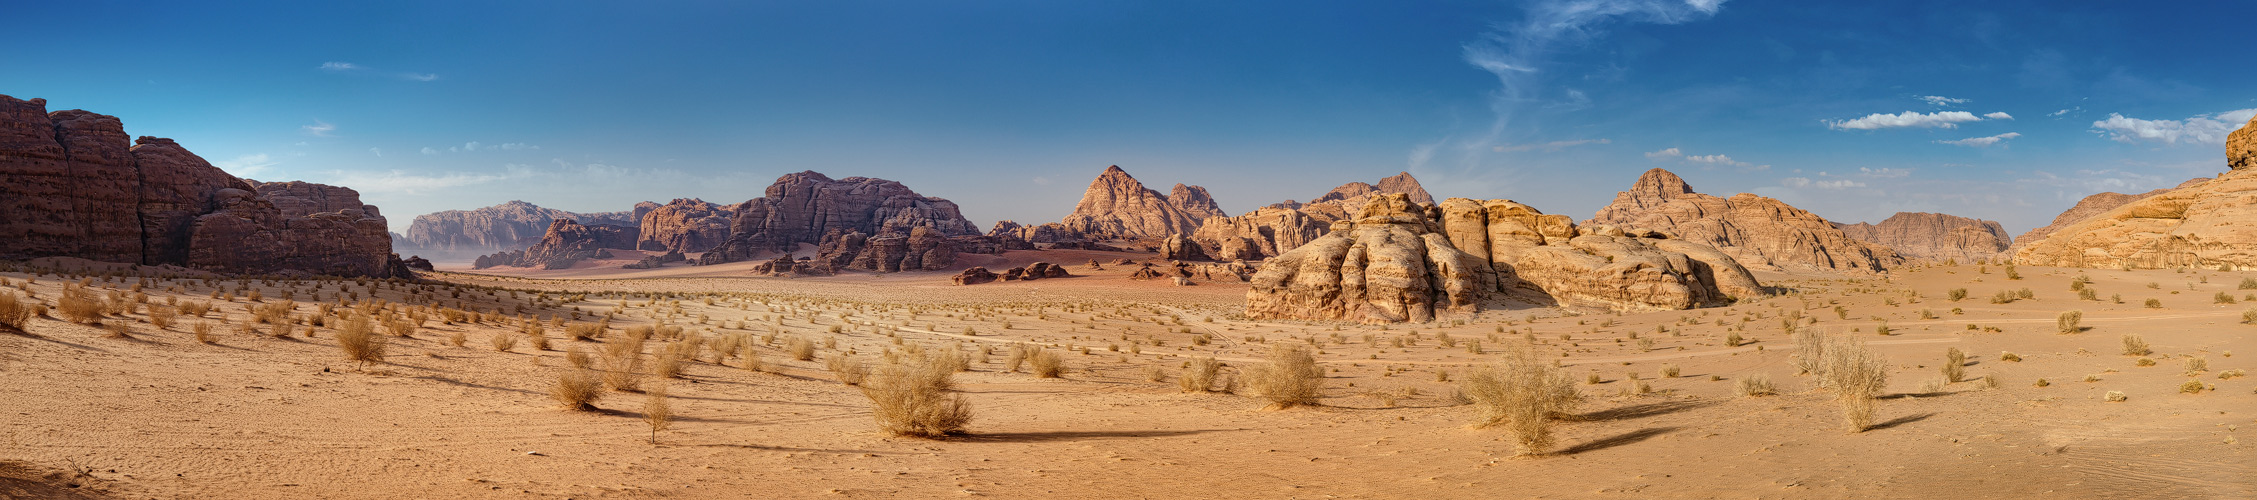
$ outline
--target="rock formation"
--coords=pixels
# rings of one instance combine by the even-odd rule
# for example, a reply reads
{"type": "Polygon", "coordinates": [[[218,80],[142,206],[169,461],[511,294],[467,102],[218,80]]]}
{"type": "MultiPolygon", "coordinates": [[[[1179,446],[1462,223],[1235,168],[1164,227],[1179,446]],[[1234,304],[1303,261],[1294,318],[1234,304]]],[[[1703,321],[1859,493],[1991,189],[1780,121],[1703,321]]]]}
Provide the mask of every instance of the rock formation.
{"type": "Polygon", "coordinates": [[[231,176],[169,139],[149,137],[130,139],[117,118],[74,109],[47,113],[44,99],[20,100],[0,94],[0,259],[63,256],[148,265],[171,264],[231,273],[299,272],[349,276],[404,277],[405,265],[389,251],[390,235],[375,207],[361,204],[354,190],[308,183],[259,184],[231,176]]]}
{"type": "Polygon", "coordinates": [[[1732,257],[1700,243],[1671,240],[1664,233],[1648,230],[1625,231],[1612,226],[1577,227],[1567,216],[1543,214],[1532,207],[1507,200],[1477,201],[1453,197],[1437,206],[1415,205],[1401,192],[1374,196],[1352,219],[1335,222],[1330,233],[1268,261],[1251,277],[1246,314],[1256,318],[1332,319],[1367,322],[1430,321],[1443,314],[1472,312],[1484,299],[1493,295],[1537,302],[1636,311],[1679,309],[1728,304],[1736,298],[1759,296],[1765,291],[1732,257]]]}
{"type": "Polygon", "coordinates": [[[604,259],[613,256],[605,249],[631,249],[637,240],[637,229],[632,227],[579,223],[570,219],[553,220],[542,238],[531,247],[523,251],[510,251],[479,257],[473,266],[480,269],[495,266],[535,267],[543,269],[560,269],[569,268],[584,259],[604,259]]]}
{"type": "Polygon", "coordinates": [[[1074,235],[1086,238],[1104,240],[1149,238],[1158,239],[1174,234],[1189,234],[1196,231],[1204,215],[1220,215],[1220,210],[1202,187],[1177,185],[1173,191],[1180,201],[1146,187],[1116,165],[1109,167],[1092,182],[1072,213],[1061,220],[1060,225],[1074,235]]]}
{"type": "Polygon", "coordinates": [[[1214,250],[1211,256],[1223,260],[1257,260],[1278,255],[1320,237],[1328,230],[1329,224],[1318,220],[1299,210],[1274,207],[1265,207],[1237,217],[1213,217],[1206,219],[1198,231],[1192,235],[1193,240],[1214,250]]]}
{"type": "Polygon", "coordinates": [[[2016,238],[2006,254],[2009,259],[2027,245],[2041,240],[2055,232],[2070,225],[2109,211],[2129,203],[2176,189],[2190,187],[2210,180],[2210,178],[2195,178],[2184,182],[2175,187],[2158,189],[2138,194],[2127,194],[2111,192],[2104,192],[2086,196],[2069,209],[2058,215],[2048,226],[2032,229],[2016,238]]]}
{"type": "Polygon", "coordinates": [[[2233,171],[2246,170],[2257,166],[2257,117],[2253,117],[2245,126],[2229,134],[2226,142],[2228,165],[2228,169],[2233,171]]]}
{"type": "Polygon", "coordinates": [[[442,254],[480,253],[527,248],[541,239],[554,220],[565,219],[584,224],[639,226],[643,215],[661,206],[646,201],[630,211],[595,213],[576,213],[542,207],[522,201],[510,201],[503,204],[471,210],[450,210],[417,216],[411,223],[401,247],[442,254]]]}
{"type": "Polygon", "coordinates": [[[2229,171],[2212,180],[2182,184],[2179,188],[2141,198],[2067,225],[2021,248],[2014,254],[2014,262],[2027,265],[2121,269],[2188,267],[2237,270],[2257,270],[2257,225],[2249,222],[2257,219],[2257,170],[2233,163],[2247,159],[2250,128],[2246,127],[2233,133],[2245,142],[2228,142],[2229,171]]]}
{"type": "Polygon", "coordinates": [[[963,218],[955,204],[945,199],[920,196],[899,182],[855,176],[836,180],[810,170],[780,177],[762,196],[731,207],[733,214],[729,239],[699,258],[701,265],[748,260],[763,252],[784,252],[799,244],[817,244],[833,230],[856,231],[876,237],[911,236],[912,228],[925,227],[944,237],[979,235],[975,225],[963,218]]]}
{"type": "Polygon", "coordinates": [[[1925,212],[1900,212],[1877,224],[1861,223],[1848,225],[1836,224],[1846,235],[1858,240],[1887,246],[1906,258],[1966,262],[1996,258],[2011,245],[2011,239],[1998,222],[1925,212]]]}
{"type": "Polygon", "coordinates": [[[694,253],[704,252],[729,239],[733,213],[723,206],[696,199],[675,199],[667,204],[648,211],[639,221],[639,238],[636,249],[694,253]]]}
{"type": "Polygon", "coordinates": [[[1695,192],[1677,175],[1656,167],[1642,175],[1629,191],[1619,192],[1614,201],[1582,224],[1643,228],[1664,232],[1678,239],[1710,245],[1747,267],[1774,270],[1836,272],[1880,272],[1903,264],[1903,257],[1888,247],[1851,238],[1832,223],[1816,215],[1771,198],[1744,193],[1726,199],[1695,192]]]}
{"type": "Polygon", "coordinates": [[[952,282],[957,285],[972,285],[992,282],[998,280],[998,275],[982,267],[974,267],[966,269],[957,275],[952,277],[952,282]]]}
{"type": "Polygon", "coordinates": [[[1205,261],[1212,260],[1204,251],[1199,244],[1181,234],[1175,234],[1169,236],[1163,243],[1160,249],[1161,258],[1172,260],[1205,261]]]}
{"type": "Polygon", "coordinates": [[[654,269],[662,267],[667,263],[682,262],[686,260],[686,256],[682,253],[678,251],[669,251],[663,254],[654,256],[646,256],[636,262],[621,266],[626,269],[654,269]]]}

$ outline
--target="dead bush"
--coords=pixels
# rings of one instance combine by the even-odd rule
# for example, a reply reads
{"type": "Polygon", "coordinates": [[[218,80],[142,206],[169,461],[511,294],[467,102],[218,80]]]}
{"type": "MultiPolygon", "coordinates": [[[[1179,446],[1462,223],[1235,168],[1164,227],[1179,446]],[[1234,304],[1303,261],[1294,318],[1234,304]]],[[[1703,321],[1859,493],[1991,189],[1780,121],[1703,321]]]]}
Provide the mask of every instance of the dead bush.
{"type": "Polygon", "coordinates": [[[376,336],[371,320],[367,317],[355,315],[345,321],[335,336],[339,346],[348,360],[365,363],[370,362],[381,362],[385,356],[385,341],[376,336]]]}
{"type": "Polygon", "coordinates": [[[13,292],[0,292],[0,326],[19,332],[24,331],[32,317],[32,306],[19,299],[13,292]]]}
{"type": "Polygon", "coordinates": [[[1207,392],[1212,391],[1221,365],[1219,361],[1211,357],[1196,357],[1189,361],[1179,381],[1179,386],[1186,392],[1207,392]]]}
{"type": "Polygon", "coordinates": [[[1735,393],[1743,397],[1767,396],[1776,394],[1776,389],[1767,374],[1755,373],[1740,377],[1735,383],[1735,393]]]}
{"type": "Polygon", "coordinates": [[[1556,367],[1540,360],[1528,345],[1518,344],[1508,347],[1497,364],[1474,371],[1461,382],[1460,391],[1477,406],[1476,425],[1481,427],[1504,426],[1512,433],[1520,454],[1533,456],[1547,453],[1554,442],[1552,421],[1568,417],[1582,398],[1574,387],[1575,381],[1556,367]]]}
{"type": "Polygon", "coordinates": [[[885,364],[879,367],[876,373],[860,385],[863,394],[871,400],[874,418],[885,432],[899,436],[934,437],[960,433],[971,419],[971,407],[961,395],[951,393],[955,368],[938,356],[928,357],[909,357],[901,362],[885,364]]]}
{"type": "Polygon", "coordinates": [[[827,369],[836,376],[841,383],[847,385],[859,385],[863,383],[869,372],[868,366],[862,361],[856,357],[846,355],[842,353],[837,353],[827,359],[826,364],[827,369]]]}
{"type": "MultiPolygon", "coordinates": [[[[1253,366],[1245,372],[1248,380],[1260,395],[1271,402],[1271,408],[1282,409],[1300,405],[1318,405],[1323,382],[1324,373],[1305,346],[1290,344],[1279,344],[1273,346],[1267,362],[1253,366]]],[[[1041,368],[1037,361],[1038,374],[1041,368]]]]}
{"type": "Polygon", "coordinates": [[[1829,339],[1825,357],[1825,370],[1821,375],[1824,387],[1834,390],[1838,400],[1844,404],[1844,416],[1852,432],[1861,432],[1871,426],[1874,410],[1874,399],[1886,387],[1888,362],[1863,344],[1846,336],[1836,336],[1829,339]]]}
{"type": "Polygon", "coordinates": [[[598,408],[592,404],[601,397],[604,383],[599,376],[591,370],[579,368],[562,370],[550,391],[551,397],[568,409],[582,411],[592,411],[598,408]]]}
{"type": "Polygon", "coordinates": [[[65,321],[83,324],[99,324],[103,316],[103,303],[97,295],[81,286],[69,285],[65,289],[57,304],[57,311],[65,321]]]}
{"type": "Polygon", "coordinates": [[[1027,352],[1026,359],[1033,374],[1040,378],[1059,378],[1065,370],[1063,357],[1058,354],[1038,347],[1027,352]]]}

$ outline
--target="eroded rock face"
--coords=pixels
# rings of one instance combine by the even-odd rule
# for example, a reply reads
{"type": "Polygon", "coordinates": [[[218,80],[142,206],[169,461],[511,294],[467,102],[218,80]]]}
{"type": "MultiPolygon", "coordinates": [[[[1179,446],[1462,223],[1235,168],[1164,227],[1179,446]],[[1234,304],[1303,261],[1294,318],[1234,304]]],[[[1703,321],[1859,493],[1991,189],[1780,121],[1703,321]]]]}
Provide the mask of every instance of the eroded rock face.
{"type": "Polygon", "coordinates": [[[1432,321],[1438,312],[1471,313],[1485,290],[1494,286],[1484,262],[1456,249],[1428,218],[1425,209],[1411,202],[1407,195],[1396,193],[1375,197],[1350,221],[1338,222],[1330,233],[1270,260],[1252,279],[1247,296],[1247,316],[1257,318],[1329,319],[1368,322],[1432,321]]]}
{"type": "Polygon", "coordinates": [[[2181,189],[2194,186],[2210,180],[2210,178],[2193,178],[2173,188],[2156,189],[2144,193],[2132,194],[2109,192],[2096,193],[2083,198],[2069,209],[2058,215],[2049,225],[2033,229],[2017,237],[2006,253],[2006,257],[2010,258],[2029,244],[2040,241],[2063,228],[2117,208],[2129,203],[2176,189],[2181,189]]]}
{"type": "Polygon", "coordinates": [[[2016,251],[2014,262],[2027,265],[2121,269],[2141,269],[2187,267],[2210,269],[2257,270],[2257,225],[2249,221],[2257,221],[2257,168],[2232,170],[2214,179],[2135,200],[2068,225],[2016,251]]]}
{"type": "Polygon", "coordinates": [[[1059,224],[1074,235],[1094,239],[1159,239],[1175,234],[1195,233],[1203,217],[1194,214],[1220,214],[1203,187],[1177,185],[1174,191],[1185,200],[1176,200],[1146,187],[1116,165],[1109,167],[1092,182],[1073,212],[1064,218],[1059,224]]]}
{"type": "Polygon", "coordinates": [[[957,285],[972,285],[993,282],[999,279],[998,275],[982,267],[975,266],[967,269],[952,277],[952,282],[957,285]]]}
{"type": "Polygon", "coordinates": [[[728,240],[733,213],[725,207],[698,199],[675,199],[667,204],[648,211],[640,221],[637,249],[695,253],[704,252],[728,240]]]}
{"type": "Polygon", "coordinates": [[[1678,238],[1712,246],[1750,268],[1795,271],[1846,272],[1880,272],[1903,264],[1904,258],[1886,246],[1853,239],[1826,219],[1771,198],[1743,193],[1727,199],[1694,192],[1679,176],[1659,168],[1646,171],[1629,191],[1620,192],[1614,201],[1582,224],[1645,228],[1673,235],[1678,238]]]}
{"type": "Polygon", "coordinates": [[[1163,243],[1160,249],[1161,258],[1173,260],[1207,261],[1211,260],[1199,244],[1181,234],[1175,234],[1168,237],[1163,243]]]}
{"type": "Polygon", "coordinates": [[[522,252],[509,251],[480,257],[474,265],[479,268],[496,266],[535,267],[543,269],[562,269],[571,267],[583,259],[603,259],[613,256],[605,249],[630,249],[638,239],[637,228],[632,227],[579,223],[570,219],[555,219],[540,241],[522,252]]]}
{"type": "Polygon", "coordinates": [[[1900,212],[1877,224],[1862,223],[1847,225],[1836,224],[1838,228],[1853,239],[1887,246],[1907,258],[1939,261],[1948,260],[1967,262],[1994,258],[2011,246],[2011,239],[1998,222],[1925,212],[1900,212]]]}
{"type": "Polygon", "coordinates": [[[1295,209],[1264,207],[1238,217],[1212,217],[1207,219],[1193,236],[1193,240],[1215,250],[1212,256],[1224,260],[1256,260],[1275,256],[1320,237],[1329,229],[1329,225],[1295,209]]]}
{"type": "Polygon", "coordinates": [[[2249,123],[2229,134],[2226,143],[2228,166],[2229,170],[2244,170],[2253,167],[2257,167],[2257,117],[2253,117],[2249,123]]]}
{"type": "Polygon", "coordinates": [[[594,213],[577,213],[547,208],[521,201],[511,201],[498,205],[471,210],[452,210],[420,215],[412,221],[402,246],[434,252],[467,252],[478,253],[527,248],[540,240],[554,220],[565,219],[584,224],[624,226],[639,226],[642,216],[660,207],[656,203],[644,202],[631,211],[594,213]]]}
{"type": "Polygon", "coordinates": [[[44,99],[20,100],[0,94],[0,235],[0,258],[67,256],[114,262],[179,265],[233,273],[301,272],[350,276],[398,276],[404,268],[389,251],[389,234],[375,208],[361,204],[353,190],[306,183],[255,184],[229,175],[168,139],[143,137],[129,141],[118,118],[75,109],[46,113],[44,99]]]}
{"type": "Polygon", "coordinates": [[[783,252],[800,243],[817,243],[832,230],[856,231],[876,237],[911,236],[912,228],[925,227],[944,237],[979,235],[975,225],[963,218],[956,204],[945,199],[921,196],[900,183],[881,179],[854,177],[834,180],[812,170],[783,176],[767,188],[765,195],[732,207],[733,217],[729,239],[700,257],[700,264],[712,264],[748,260],[763,252],[783,252]]]}

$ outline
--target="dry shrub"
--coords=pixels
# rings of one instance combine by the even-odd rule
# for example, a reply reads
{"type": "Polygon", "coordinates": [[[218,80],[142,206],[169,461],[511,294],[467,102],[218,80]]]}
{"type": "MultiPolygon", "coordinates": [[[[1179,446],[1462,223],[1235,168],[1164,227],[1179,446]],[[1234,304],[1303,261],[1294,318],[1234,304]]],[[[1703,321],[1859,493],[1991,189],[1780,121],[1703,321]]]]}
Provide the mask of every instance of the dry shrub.
{"type": "Polygon", "coordinates": [[[1282,409],[1300,405],[1316,405],[1320,399],[1324,373],[1306,347],[1292,344],[1280,344],[1273,346],[1267,361],[1249,368],[1245,373],[1248,380],[1259,395],[1270,401],[1272,408],[1282,409]]]}
{"type": "Polygon", "coordinates": [[[1512,432],[1521,455],[1542,455],[1553,445],[1552,420],[1568,417],[1582,398],[1575,389],[1573,379],[1557,368],[1538,359],[1531,348],[1523,343],[1509,346],[1497,365],[1474,371],[1461,385],[1461,392],[1475,404],[1477,409],[1476,425],[1484,427],[1503,425],[1512,432]]]}
{"type": "Polygon", "coordinates": [[[416,323],[402,318],[395,317],[384,321],[387,330],[391,335],[404,338],[411,338],[417,329],[416,323]]]}
{"type": "Polygon", "coordinates": [[[2082,310],[2072,310],[2060,313],[2057,319],[2057,329],[2059,333],[2066,334],[2080,333],[2083,329],[2080,324],[2083,316],[2082,310]]]}
{"type": "Polygon", "coordinates": [[[210,312],[211,307],[209,302],[199,301],[182,301],[176,306],[182,314],[200,318],[204,317],[210,312]]]}
{"type": "Polygon", "coordinates": [[[16,331],[25,331],[32,316],[32,307],[21,300],[12,292],[0,293],[0,326],[16,331]]]}
{"type": "Polygon", "coordinates": [[[1965,380],[1966,355],[1961,349],[1954,347],[1947,350],[1947,360],[1941,368],[1941,371],[1948,383],[1954,383],[1965,380]]]}
{"type": "Polygon", "coordinates": [[[197,342],[205,344],[215,344],[217,339],[211,335],[213,326],[207,322],[198,322],[190,328],[197,342]]]}
{"type": "Polygon", "coordinates": [[[938,350],[932,355],[932,361],[954,372],[961,372],[970,371],[970,358],[956,346],[938,350]]]}
{"type": "Polygon", "coordinates": [[[509,352],[514,348],[518,341],[516,337],[510,334],[504,333],[498,333],[489,337],[489,341],[492,348],[500,352],[509,352]]]}
{"type": "Polygon", "coordinates": [[[591,370],[575,368],[561,372],[556,382],[552,387],[550,393],[553,398],[567,409],[583,411],[592,411],[598,409],[592,404],[602,396],[603,379],[591,370]]]}
{"type": "Polygon", "coordinates": [[[600,353],[604,372],[603,377],[605,384],[614,390],[626,392],[635,392],[641,389],[642,350],[643,342],[642,338],[631,337],[606,344],[600,353]]]}
{"type": "Polygon", "coordinates": [[[339,329],[335,339],[348,360],[360,362],[381,362],[385,356],[385,345],[384,340],[376,336],[371,321],[367,316],[355,316],[349,318],[339,329]]]}
{"type": "Polygon", "coordinates": [[[2141,336],[2135,333],[2122,335],[2121,341],[2123,354],[2129,356],[2143,356],[2153,353],[2150,347],[2141,336]]]}
{"type": "Polygon", "coordinates": [[[2178,389],[2180,393],[2194,394],[2198,394],[2202,392],[2207,388],[2206,384],[2198,380],[2190,379],[2180,384],[2178,389]]]}
{"type": "Polygon", "coordinates": [[[804,338],[795,336],[787,339],[785,350],[787,354],[795,360],[804,361],[812,361],[814,357],[815,348],[812,342],[804,338]]]}
{"type": "Polygon", "coordinates": [[[127,339],[132,338],[129,326],[123,322],[116,322],[103,325],[107,333],[106,338],[127,339]]]}
{"type": "Polygon", "coordinates": [[[177,315],[172,307],[160,306],[150,306],[147,312],[148,322],[160,330],[168,330],[174,323],[177,315]]]}
{"type": "Polygon", "coordinates": [[[463,347],[467,342],[467,337],[466,332],[458,331],[448,333],[447,342],[448,344],[454,347],[463,347]]]}
{"type": "MultiPolygon", "coordinates": [[[[603,336],[603,326],[596,323],[572,323],[565,327],[566,334],[572,339],[578,341],[592,341],[603,336]]],[[[529,331],[541,329],[537,322],[527,327],[529,331]]]]}
{"type": "Polygon", "coordinates": [[[1014,344],[1010,349],[1006,356],[1006,372],[1016,373],[1025,361],[1028,353],[1026,346],[1014,344]]]}
{"type": "Polygon", "coordinates": [[[1033,374],[1040,378],[1058,378],[1065,372],[1063,357],[1056,353],[1037,347],[1027,352],[1026,360],[1033,374]]]}
{"type": "Polygon", "coordinates": [[[645,392],[646,396],[644,407],[644,419],[651,429],[650,442],[656,443],[656,434],[660,431],[667,429],[670,425],[672,414],[667,398],[667,389],[663,384],[651,388],[645,392]]]}
{"type": "Polygon", "coordinates": [[[1211,391],[1218,374],[1221,363],[1213,357],[1198,357],[1190,360],[1179,380],[1179,385],[1184,392],[1206,392],[1211,391]]]}
{"type": "Polygon", "coordinates": [[[1874,410],[1874,398],[1886,387],[1888,362],[1856,340],[1843,336],[1830,338],[1825,351],[1825,368],[1821,375],[1824,387],[1834,390],[1838,399],[1843,403],[1845,419],[1853,432],[1861,432],[1871,426],[1874,410]]]}
{"type": "Polygon", "coordinates": [[[58,300],[57,311],[64,320],[76,323],[87,324],[99,324],[103,316],[103,305],[101,299],[93,293],[81,286],[72,285],[65,287],[63,294],[58,300]]]}
{"type": "Polygon", "coordinates": [[[826,366],[829,371],[834,374],[841,383],[847,385],[859,385],[863,383],[869,372],[868,366],[862,361],[856,357],[846,355],[838,352],[826,360],[826,366]]]}
{"type": "Polygon", "coordinates": [[[570,365],[576,368],[587,369],[592,367],[594,363],[593,357],[578,348],[573,348],[567,352],[566,359],[570,365]]]}
{"type": "Polygon", "coordinates": [[[655,356],[651,368],[651,374],[663,378],[680,378],[683,373],[684,361],[679,349],[673,347],[684,344],[676,343],[670,345],[655,356]]]}
{"type": "Polygon", "coordinates": [[[267,304],[247,306],[254,318],[254,322],[262,324],[273,324],[287,321],[288,315],[295,310],[296,304],[293,300],[267,304]]]}
{"type": "Polygon", "coordinates": [[[872,401],[874,419],[885,432],[900,436],[934,437],[961,433],[971,419],[971,407],[961,395],[951,393],[955,368],[938,356],[920,357],[880,366],[875,375],[861,384],[862,393],[872,401]]]}
{"type": "Polygon", "coordinates": [[[2128,399],[2125,394],[2120,391],[2109,391],[2104,395],[2104,399],[2108,402],[2122,402],[2128,399]]]}
{"type": "Polygon", "coordinates": [[[275,323],[272,328],[272,335],[277,338],[281,338],[286,339],[292,335],[296,326],[293,322],[284,321],[284,322],[275,323]]]}
{"type": "MultiPolygon", "coordinates": [[[[521,331],[525,334],[530,342],[530,346],[536,351],[546,351],[551,350],[551,344],[549,339],[545,334],[545,330],[539,322],[535,321],[526,322],[521,331]]],[[[641,344],[638,338],[635,345],[639,348],[641,344]]]]}
{"type": "Polygon", "coordinates": [[[1776,394],[1776,389],[1768,375],[1760,373],[1753,373],[1738,379],[1735,383],[1735,393],[1740,396],[1747,397],[1767,396],[1776,394]]]}
{"type": "Polygon", "coordinates": [[[764,360],[752,344],[748,343],[741,347],[742,350],[740,356],[743,362],[741,366],[744,370],[758,372],[766,370],[766,364],[764,360]]]}
{"type": "Polygon", "coordinates": [[[1793,363],[1800,374],[1823,374],[1825,354],[1828,343],[1824,334],[1814,329],[1789,327],[1789,332],[1794,346],[1793,363]]]}

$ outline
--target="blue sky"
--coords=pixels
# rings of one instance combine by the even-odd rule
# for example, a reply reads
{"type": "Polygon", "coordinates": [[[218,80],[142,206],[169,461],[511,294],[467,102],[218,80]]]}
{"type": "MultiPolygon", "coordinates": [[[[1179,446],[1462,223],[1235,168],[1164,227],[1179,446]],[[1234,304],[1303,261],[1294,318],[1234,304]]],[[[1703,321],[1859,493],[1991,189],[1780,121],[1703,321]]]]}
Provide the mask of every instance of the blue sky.
{"type": "Polygon", "coordinates": [[[2227,20],[2257,16],[2257,4],[2242,2],[1816,2],[1741,0],[1544,0],[1401,2],[391,2],[380,6],[238,2],[207,4],[76,1],[14,5],[0,41],[13,55],[0,71],[0,93],[121,116],[131,134],[171,137],[240,176],[350,185],[404,229],[414,214],[522,200],[572,211],[623,210],[635,201],[693,197],[730,204],[757,196],[777,175],[804,170],[886,178],[959,203],[976,223],[1057,221],[1104,166],[1118,164],[1162,192],[1176,182],[1205,185],[1231,213],[1410,170],[1437,196],[1519,199],[1549,212],[1587,217],[1648,167],[1672,168],[1704,193],[1772,195],[1840,222],[1876,221],[1898,211],[1934,211],[1998,220],[2018,234],[2095,191],[2144,191],[2223,171],[2222,137],[2257,111],[2257,65],[2247,64],[2245,31],[2227,20]]]}

